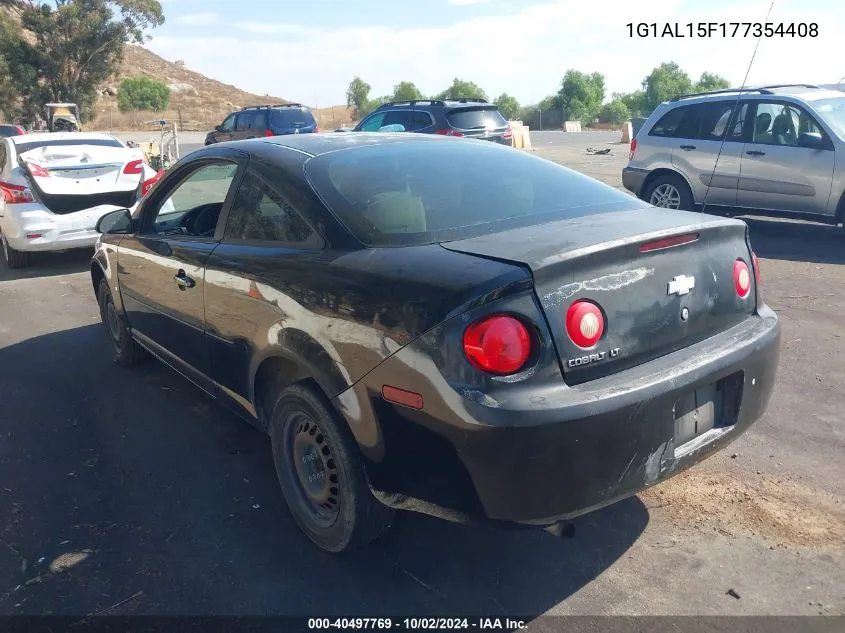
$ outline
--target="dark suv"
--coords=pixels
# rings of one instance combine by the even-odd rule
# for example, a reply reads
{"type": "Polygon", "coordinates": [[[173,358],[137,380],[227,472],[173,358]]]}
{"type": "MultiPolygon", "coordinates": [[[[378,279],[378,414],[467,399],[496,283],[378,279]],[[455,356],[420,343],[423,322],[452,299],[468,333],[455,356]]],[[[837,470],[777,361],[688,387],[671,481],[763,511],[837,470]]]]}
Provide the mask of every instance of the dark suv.
{"type": "Polygon", "coordinates": [[[512,132],[506,120],[495,105],[484,100],[462,98],[454,100],[426,100],[391,102],[382,105],[362,120],[353,130],[371,132],[382,131],[403,131],[467,137],[493,141],[506,145],[512,145],[512,132]]]}
{"type": "Polygon", "coordinates": [[[249,106],[226,117],[223,122],[207,135],[205,145],[228,141],[292,134],[313,133],[319,132],[319,127],[311,111],[306,107],[300,104],[285,104],[283,105],[269,105],[249,106]]]}

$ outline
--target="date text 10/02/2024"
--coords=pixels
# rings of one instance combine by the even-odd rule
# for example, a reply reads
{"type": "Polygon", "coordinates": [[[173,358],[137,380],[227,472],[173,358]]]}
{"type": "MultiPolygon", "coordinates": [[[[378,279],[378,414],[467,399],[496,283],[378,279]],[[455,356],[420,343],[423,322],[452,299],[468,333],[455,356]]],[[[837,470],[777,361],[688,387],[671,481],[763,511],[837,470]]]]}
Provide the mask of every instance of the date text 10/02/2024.
{"type": "Polygon", "coordinates": [[[819,34],[819,28],[817,23],[786,23],[734,22],[670,23],[626,23],[629,37],[647,38],[651,37],[684,38],[736,37],[771,38],[775,37],[788,38],[816,38],[819,34]]]}

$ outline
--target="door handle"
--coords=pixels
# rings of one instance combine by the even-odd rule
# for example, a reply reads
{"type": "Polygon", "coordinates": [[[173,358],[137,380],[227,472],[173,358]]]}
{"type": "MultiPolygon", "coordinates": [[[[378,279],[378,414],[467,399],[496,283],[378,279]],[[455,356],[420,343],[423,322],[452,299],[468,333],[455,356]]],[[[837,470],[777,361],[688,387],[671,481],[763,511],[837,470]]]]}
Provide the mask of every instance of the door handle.
{"type": "Polygon", "coordinates": [[[753,150],[748,150],[750,151],[746,151],[746,154],[750,156],[764,156],[765,152],[753,150]]]}
{"type": "Polygon", "coordinates": [[[174,276],[174,280],[181,290],[185,290],[187,288],[192,288],[196,285],[194,280],[186,275],[185,271],[180,269],[176,275],[174,276]]]}
{"type": "Polygon", "coordinates": [[[695,150],[696,148],[696,146],[692,145],[682,145],[681,144],[680,149],[687,151],[695,150]]]}

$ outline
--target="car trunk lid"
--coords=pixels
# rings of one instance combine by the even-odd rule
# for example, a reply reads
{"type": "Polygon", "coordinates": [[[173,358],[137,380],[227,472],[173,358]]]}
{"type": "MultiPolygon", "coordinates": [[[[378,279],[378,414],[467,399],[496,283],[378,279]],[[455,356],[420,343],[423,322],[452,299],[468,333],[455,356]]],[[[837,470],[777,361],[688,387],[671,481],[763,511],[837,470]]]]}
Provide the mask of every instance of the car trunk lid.
{"type": "Polygon", "coordinates": [[[608,213],[555,222],[442,244],[448,249],[523,265],[531,270],[538,299],[550,327],[567,383],[574,384],[599,378],[648,361],[717,334],[747,319],[756,310],[756,290],[752,272],[748,296],[740,298],[734,283],[734,262],[741,258],[752,271],[752,261],[744,222],[683,212],[645,209],[616,213],[608,213]],[[587,348],[578,347],[567,332],[566,318],[570,306],[581,299],[598,305],[604,317],[604,332],[597,344],[587,348]],[[668,247],[662,240],[680,237],[683,243],[668,247]]]}
{"type": "Polygon", "coordinates": [[[53,213],[64,214],[102,205],[113,205],[119,207],[130,207],[136,201],[145,171],[142,153],[120,148],[80,144],[68,146],[44,146],[19,154],[18,161],[21,169],[38,197],[53,213]]]}
{"type": "Polygon", "coordinates": [[[466,107],[457,107],[447,111],[446,118],[452,128],[461,132],[464,137],[482,140],[486,140],[510,145],[512,134],[508,124],[495,105],[475,105],[466,107]]]}

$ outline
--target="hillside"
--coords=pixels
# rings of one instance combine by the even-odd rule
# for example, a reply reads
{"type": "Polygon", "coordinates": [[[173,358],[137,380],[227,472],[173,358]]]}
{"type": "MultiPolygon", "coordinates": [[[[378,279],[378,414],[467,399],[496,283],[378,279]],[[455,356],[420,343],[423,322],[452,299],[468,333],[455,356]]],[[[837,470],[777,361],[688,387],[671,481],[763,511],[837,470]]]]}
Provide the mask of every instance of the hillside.
{"type": "MultiPolygon", "coordinates": [[[[127,45],[121,67],[111,81],[101,87],[102,95],[98,98],[96,119],[87,127],[103,130],[130,130],[152,129],[156,126],[143,122],[161,119],[177,122],[183,131],[203,131],[211,129],[222,121],[226,114],[247,105],[285,103],[291,102],[282,98],[248,93],[233,86],[216,81],[186,68],[182,62],[170,62],[139,46],[127,45]],[[119,113],[117,106],[116,89],[124,78],[145,75],[167,83],[171,88],[171,99],[168,111],[163,113],[144,112],[130,113],[119,113]]],[[[321,128],[334,128],[352,121],[352,114],[344,105],[313,110],[321,128]]]]}

